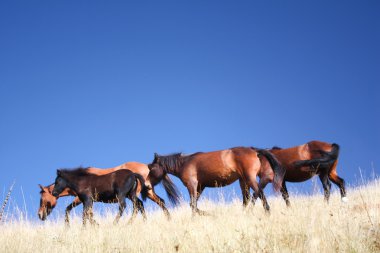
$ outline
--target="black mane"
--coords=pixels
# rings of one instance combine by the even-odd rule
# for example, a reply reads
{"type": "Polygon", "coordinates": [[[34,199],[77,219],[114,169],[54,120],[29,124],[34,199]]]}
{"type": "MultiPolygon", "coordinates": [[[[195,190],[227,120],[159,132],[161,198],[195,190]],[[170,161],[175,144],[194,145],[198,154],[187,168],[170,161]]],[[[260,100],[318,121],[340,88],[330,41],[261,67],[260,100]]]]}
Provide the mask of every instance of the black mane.
{"type": "Polygon", "coordinates": [[[64,177],[67,176],[78,177],[83,176],[94,175],[90,173],[86,170],[90,167],[77,167],[79,168],[71,169],[61,169],[59,170],[60,174],[60,176],[64,177]]]}
{"type": "Polygon", "coordinates": [[[160,161],[163,165],[166,168],[164,169],[171,168],[176,168],[182,165],[184,159],[183,159],[185,156],[184,157],[182,153],[174,153],[169,155],[163,156],[159,156],[160,161]]]}
{"type": "Polygon", "coordinates": [[[273,150],[280,150],[284,148],[282,148],[277,146],[273,146],[272,149],[273,150]]]}

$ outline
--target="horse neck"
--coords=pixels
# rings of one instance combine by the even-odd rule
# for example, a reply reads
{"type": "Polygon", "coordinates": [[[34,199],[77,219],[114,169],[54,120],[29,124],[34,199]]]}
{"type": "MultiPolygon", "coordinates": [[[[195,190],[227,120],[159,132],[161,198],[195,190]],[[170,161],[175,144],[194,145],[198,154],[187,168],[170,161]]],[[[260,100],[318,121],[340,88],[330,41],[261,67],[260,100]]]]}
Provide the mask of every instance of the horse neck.
{"type": "MultiPolygon", "coordinates": [[[[62,192],[63,193],[60,193],[58,197],[61,197],[73,195],[73,191],[69,188],[65,188],[62,192]]],[[[47,187],[48,188],[48,192],[51,194],[54,188],[55,184],[52,184],[47,187]]]]}
{"type": "Polygon", "coordinates": [[[177,165],[176,168],[170,168],[166,169],[166,173],[173,175],[177,177],[179,177],[180,167],[179,169],[177,165]]]}
{"type": "Polygon", "coordinates": [[[62,177],[66,180],[68,187],[64,189],[65,190],[61,193],[67,192],[67,195],[64,196],[71,195],[72,195],[73,192],[78,192],[78,188],[79,182],[82,178],[79,176],[80,177],[69,175],[65,175],[67,176],[62,177]]]}
{"type": "Polygon", "coordinates": [[[177,177],[179,177],[182,170],[182,168],[185,162],[185,158],[183,157],[181,157],[176,161],[175,166],[171,167],[167,166],[166,170],[166,174],[167,173],[171,174],[177,177]]]}

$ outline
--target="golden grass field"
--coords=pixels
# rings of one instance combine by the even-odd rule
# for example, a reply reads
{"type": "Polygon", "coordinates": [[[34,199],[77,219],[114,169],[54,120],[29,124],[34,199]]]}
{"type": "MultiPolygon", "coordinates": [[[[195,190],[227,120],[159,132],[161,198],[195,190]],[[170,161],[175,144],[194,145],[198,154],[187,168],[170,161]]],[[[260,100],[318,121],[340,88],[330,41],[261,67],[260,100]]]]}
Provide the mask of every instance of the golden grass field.
{"type": "Polygon", "coordinates": [[[148,219],[145,223],[140,216],[132,225],[127,225],[128,216],[124,216],[118,225],[114,226],[113,221],[116,207],[113,205],[112,211],[101,216],[95,211],[95,217],[100,226],[83,228],[81,222],[79,208],[74,218],[70,228],[65,227],[63,219],[49,220],[42,224],[36,221],[25,221],[17,220],[4,222],[0,228],[0,252],[380,252],[380,180],[375,180],[363,186],[354,188],[348,188],[349,203],[342,203],[338,193],[333,193],[329,205],[324,203],[322,193],[314,196],[297,196],[291,193],[292,208],[286,208],[281,196],[270,197],[271,215],[266,215],[259,200],[255,206],[243,210],[240,198],[230,203],[221,202],[217,203],[206,200],[200,201],[199,207],[210,212],[212,216],[192,217],[190,208],[186,202],[179,207],[171,210],[173,220],[167,221],[160,210],[148,212],[148,219]]]}

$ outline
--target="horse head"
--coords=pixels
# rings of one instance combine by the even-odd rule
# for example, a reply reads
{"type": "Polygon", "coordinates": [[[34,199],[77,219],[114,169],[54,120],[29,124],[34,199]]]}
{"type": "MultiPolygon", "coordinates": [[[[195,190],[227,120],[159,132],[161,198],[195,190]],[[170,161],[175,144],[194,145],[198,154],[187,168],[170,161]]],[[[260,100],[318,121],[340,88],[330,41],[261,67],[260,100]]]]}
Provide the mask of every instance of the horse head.
{"type": "Polygon", "coordinates": [[[52,195],[51,189],[52,187],[51,186],[45,187],[39,184],[40,190],[41,188],[40,195],[40,206],[38,211],[38,215],[41,220],[45,220],[57,204],[57,200],[58,198],[52,195]]]}

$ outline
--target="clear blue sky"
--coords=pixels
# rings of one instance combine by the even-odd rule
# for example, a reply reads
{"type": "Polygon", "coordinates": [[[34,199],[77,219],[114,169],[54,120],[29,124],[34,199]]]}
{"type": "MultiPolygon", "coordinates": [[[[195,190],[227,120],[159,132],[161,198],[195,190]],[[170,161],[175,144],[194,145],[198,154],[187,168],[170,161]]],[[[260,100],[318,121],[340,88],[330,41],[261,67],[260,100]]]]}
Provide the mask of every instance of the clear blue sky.
{"type": "MultiPolygon", "coordinates": [[[[359,166],[369,174],[374,169],[378,174],[380,166],[380,15],[380,1],[0,1],[0,186],[3,193],[15,179],[17,184],[12,200],[22,207],[22,186],[28,211],[35,217],[39,197],[37,183],[48,184],[54,181],[56,168],[83,166],[111,167],[128,161],[151,162],[154,153],[210,151],[241,145],[263,147],[279,146],[290,147],[315,139],[341,144],[339,174],[350,183],[356,183],[359,166]]],[[[185,197],[187,192],[180,182],[176,181],[185,197]]],[[[238,186],[227,188],[239,193],[238,186]]],[[[207,195],[212,196],[214,191],[208,190],[207,195]]],[[[160,188],[159,195],[166,196],[160,188]]]]}

